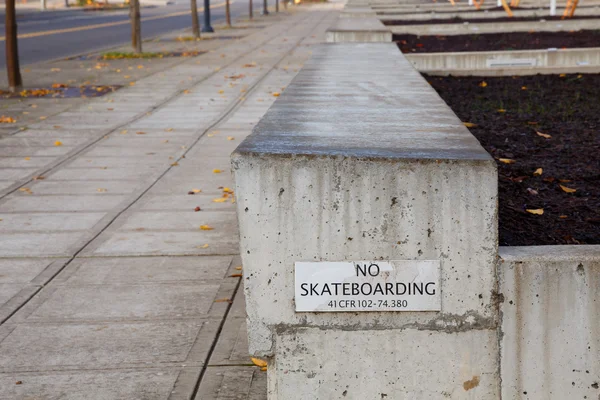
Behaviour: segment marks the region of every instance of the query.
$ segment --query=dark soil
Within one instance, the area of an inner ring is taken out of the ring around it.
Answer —
[[[470,130],[497,161],[499,173],[499,223],[500,245],[600,244],[600,89],[600,74],[580,75],[563,75],[514,77],[425,77],[463,122],[476,124]],[[541,210],[544,215],[534,215],[525,210]],[[544,171],[540,176],[533,175],[539,167]],[[541,137],[536,131],[552,137]],[[564,190],[576,189],[572,194]],[[498,161],[505,158],[509,163]]]
[[[399,25],[426,25],[435,24],[433,25],[448,24],[477,23],[517,22],[538,22],[543,20],[548,21],[566,21],[560,16],[548,16],[542,17],[538,16],[532,17],[507,17],[491,18],[476,18],[464,19],[459,17],[440,19],[416,20],[391,20],[381,21],[386,25],[390,26]],[[570,20],[600,19],[600,16],[594,16],[586,15],[584,16],[576,16],[567,19]]]
[[[463,52],[472,51],[530,50],[535,49],[562,48],[579,48],[600,47],[600,30],[583,30],[570,32],[521,32],[481,34],[424,36],[408,35],[393,35],[393,39],[403,53]]]

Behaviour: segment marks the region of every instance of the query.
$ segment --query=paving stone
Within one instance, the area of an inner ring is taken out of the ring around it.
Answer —
[[[29,283],[35,278],[55,260],[47,258],[43,259],[13,259],[0,259],[0,283]]]
[[[197,394],[194,400],[267,400],[267,371],[262,371],[257,367],[232,367],[208,367],[202,380]]]
[[[39,169],[35,168],[0,168],[0,180],[17,180],[25,178],[35,173]]]
[[[84,284],[101,284],[116,283],[120,284],[203,281],[224,279],[226,277],[233,258],[231,256],[217,257],[206,256],[207,257],[136,257],[80,258],[75,260],[56,278],[56,282],[64,282],[69,285]]]
[[[85,254],[112,256],[117,255],[129,256],[138,255],[142,256],[147,255],[233,255],[239,253],[239,240],[237,236],[231,237],[231,231],[221,230],[207,231],[161,232],[157,231],[151,232],[140,232],[130,231],[111,234],[101,234],[90,247],[85,249]]]
[[[226,320],[214,350],[209,361],[209,366],[236,365],[251,364],[248,346],[248,341],[246,325],[246,315],[243,291],[243,287],[240,287],[237,292],[232,306],[228,313]]]
[[[201,365],[216,333],[218,323],[210,320],[170,320],[172,321],[125,323],[91,323],[69,324],[65,323],[19,324],[0,342],[0,372],[8,372],[70,368],[77,367],[81,369],[114,368],[128,368],[141,364],[145,366],[168,363],[191,366],[191,364]],[[5,330],[13,327],[5,326]]]
[[[159,369],[149,369],[106,371],[102,370],[86,371],[82,372],[78,371],[55,371],[42,373],[36,372],[15,372],[0,374],[0,398],[15,400],[102,400],[115,399],[132,400],[136,399],[153,400],[167,400],[181,371],[176,368],[163,368]]]
[[[45,195],[92,195],[101,193],[114,194],[129,194],[139,190],[144,183],[127,181],[96,180],[78,181],[70,181],[66,184],[61,181],[44,180],[34,182],[28,186],[33,193]]]
[[[211,212],[207,211],[196,212],[190,210],[188,211],[142,211],[133,213],[124,217],[125,221],[119,228],[120,231],[133,230],[188,230],[195,231],[200,230],[200,226],[207,225],[214,230],[202,231],[208,234],[229,235],[237,236],[237,218],[235,212],[221,211],[223,212]]]
[[[135,208],[147,211],[150,210],[163,211],[168,209],[170,211],[190,211],[199,206],[202,210],[198,212],[206,211],[210,212],[215,211],[235,211],[235,204],[230,201],[220,202],[213,202],[214,199],[220,197],[218,193],[219,189],[215,189],[213,195],[201,193],[193,195],[186,194],[170,195],[145,195],[140,201],[136,203]]]
[[[60,156],[65,154],[75,148],[71,146],[54,146],[52,147],[42,147],[28,148],[26,147],[22,148],[4,147],[0,147],[0,156],[20,156],[24,157],[41,156],[51,157],[52,156]]]
[[[145,168],[141,169],[127,169],[111,166],[110,167],[94,168],[63,168],[47,176],[47,179],[56,180],[81,180],[85,181],[90,180],[128,180],[137,181],[145,179],[152,175],[156,175],[161,172],[157,169],[149,169]]]
[[[37,196],[26,195],[12,196],[6,200],[3,204],[0,204],[0,212],[25,212],[36,211],[40,212],[81,211],[103,211],[112,209],[127,198],[123,195],[111,195],[107,193],[98,193],[94,195],[83,195]]]
[[[222,292],[220,283],[202,283],[184,284],[180,282],[173,284],[164,283],[160,284],[62,286],[45,289],[39,296],[46,300],[27,318],[27,322],[52,321],[102,320],[107,321],[114,320],[135,319],[196,318],[207,317],[218,295],[227,296],[228,291]]]
[[[7,302],[14,296],[22,290],[26,285],[21,283],[0,283],[0,306]]]
[[[12,257],[19,256],[23,257],[36,256],[70,256],[75,250],[76,244],[81,243],[83,238],[81,232],[76,231],[72,232],[34,233],[3,233],[0,237],[0,254],[4,257]]]
[[[29,158],[21,157],[0,157],[0,168],[10,167],[15,168],[28,168],[32,167],[34,168],[38,168],[42,167],[51,163],[57,159],[56,157],[27,157]]]
[[[12,214],[0,214],[0,232],[31,231],[56,231],[79,230],[84,230],[92,228],[106,213],[64,213],[42,214],[34,214],[30,213],[16,214]]]

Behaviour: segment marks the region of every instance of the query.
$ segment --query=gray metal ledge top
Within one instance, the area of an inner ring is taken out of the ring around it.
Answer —
[[[290,156],[341,156],[357,158],[462,160],[489,161],[491,157],[438,95],[405,58],[394,43],[348,44],[326,44],[315,47],[311,60],[307,62],[296,77],[254,129],[253,133],[236,148],[236,154],[274,154]]]

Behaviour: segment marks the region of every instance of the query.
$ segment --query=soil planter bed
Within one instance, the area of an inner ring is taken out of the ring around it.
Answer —
[[[397,42],[400,49],[403,53],[461,52],[474,51],[493,51],[524,50],[558,48],[585,48],[600,47],[600,30],[583,30],[571,32],[533,32],[491,33],[483,34],[419,36],[407,34],[399,35],[393,35],[393,41]]]
[[[600,74],[588,75],[562,75],[490,78],[472,77],[426,77],[432,86],[470,129],[489,153],[498,160],[499,178],[500,245],[600,244],[600,91]]]

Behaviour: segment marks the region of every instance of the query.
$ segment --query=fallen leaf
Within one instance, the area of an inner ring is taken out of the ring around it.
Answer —
[[[239,267],[235,267],[236,270],[242,270],[242,266],[237,266]]]
[[[476,127],[477,125],[473,123],[469,122],[463,122],[463,125],[468,128]]]
[[[221,198],[217,198],[213,199],[213,202],[218,203],[226,202],[227,200],[228,199],[223,197]]]
[[[222,298],[224,299],[217,299],[213,302],[231,302],[231,300],[227,298]]]
[[[54,142],[54,146],[62,146],[63,143],[62,142],[57,140],[57,141]]]
[[[533,173],[533,175],[538,176],[542,175],[543,171],[543,169],[541,168],[536,169]]]
[[[563,73],[558,76],[562,78],[566,77],[566,74]]]
[[[23,159],[29,161],[31,158],[30,157],[26,157]]]
[[[545,134],[538,131],[536,131],[536,134],[539,136],[543,137],[547,139],[550,139],[552,136],[548,134]]]
[[[98,187],[97,192],[104,193],[102,192],[107,192],[107,189],[103,188],[99,188]]]
[[[141,131],[137,131],[136,134],[141,135],[143,135],[147,133],[142,131]]]
[[[233,193],[233,190],[227,187],[225,187],[221,190],[223,190],[223,192],[227,193],[231,193],[229,194]]]
[[[135,82],[130,82],[129,84],[130,86],[134,86],[135,84]]]
[[[504,109],[498,109],[497,112],[501,113],[505,113],[507,111]]]
[[[185,94],[189,94],[190,92],[190,90],[184,90],[183,93]]]
[[[251,357],[251,360],[253,363],[255,365],[262,368],[263,367],[267,367],[267,362],[264,360],[257,358]]]
[[[242,274],[241,273],[237,273],[235,274],[231,274],[230,277],[242,277]]]
[[[32,179],[34,180],[43,180],[46,178],[43,176],[37,176]]]
[[[562,190],[567,193],[574,193],[578,190],[576,189],[571,188],[561,185],[559,185]]]
[[[123,134],[127,134],[128,131],[127,130],[123,130],[119,133]]]
[[[527,86],[523,86],[522,85],[521,90],[527,90]]]
[[[535,190],[531,188],[527,188],[528,193],[532,195],[538,195],[538,192]]]
[[[172,166],[178,166],[179,165],[178,162],[175,162],[170,165]]]
[[[483,81],[481,82],[480,82],[478,86],[481,87],[485,88],[486,87],[488,86],[487,82]]]
[[[219,90],[218,92],[219,94],[223,94],[224,92],[224,90]]]
[[[231,136],[228,136],[227,139],[228,141],[232,141],[236,139],[235,138]]]
[[[168,128],[164,130],[167,132],[171,132],[175,129],[172,128]]]
[[[0,123],[16,123],[16,120],[13,118],[6,116],[2,115],[0,118]]]
[[[568,218],[568,216],[566,215],[560,215],[559,218],[564,219]]]
[[[48,117],[44,116],[40,116],[39,118],[40,120],[44,120]]]
[[[213,169],[213,171],[211,172],[216,173],[220,173],[223,171],[219,169]]]
[[[194,211],[197,212],[201,211],[201,209],[198,205],[197,207],[195,207]]]
[[[265,366],[266,367],[261,367],[260,370],[263,371],[267,371],[267,367]]]
[[[213,230],[214,228],[208,225],[201,225],[200,228],[202,230]]]
[[[200,246],[200,248],[207,248],[210,246],[207,244],[203,244],[205,245]]]
[[[525,211],[532,214],[539,215],[543,215],[544,211],[543,209],[526,209]]]
[[[190,191],[194,193],[195,195],[195,193],[199,193],[202,191],[199,189],[193,189]]]
[[[279,92],[275,92],[271,94],[275,97],[279,97],[280,95],[280,93]]]
[[[512,164],[516,162],[515,160],[511,159],[503,158],[499,158],[498,161],[499,161],[506,164]]]

